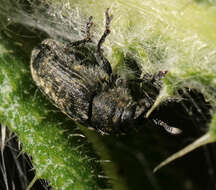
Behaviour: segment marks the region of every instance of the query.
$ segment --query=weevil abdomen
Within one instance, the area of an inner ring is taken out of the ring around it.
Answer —
[[[67,115],[74,120],[82,123],[86,121],[89,117],[90,105],[92,102],[93,97],[95,93],[95,89],[98,86],[93,79],[98,80],[94,76],[93,71],[91,76],[89,75],[90,71],[88,69],[85,65],[76,64],[76,60],[75,57],[64,57],[65,55],[64,49],[62,44],[50,39],[46,39],[48,40],[43,41],[41,45],[33,50],[32,54],[31,67],[32,76],[37,85],[46,96],[52,101],[54,105],[61,109]],[[88,75],[85,74],[87,71]]]

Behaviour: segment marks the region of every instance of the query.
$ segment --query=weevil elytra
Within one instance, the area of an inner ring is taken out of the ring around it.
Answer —
[[[113,73],[111,65],[107,59],[103,54],[102,45],[106,38],[110,32],[110,23],[112,18],[107,9],[105,13],[106,22],[105,26],[105,30],[97,45],[92,42],[91,37],[92,17],[89,18],[86,29],[86,37],[82,40],[66,43],[62,43],[53,39],[46,39],[37,47],[32,51],[31,64],[31,71],[33,79],[42,92],[46,95],[55,106],[72,119],[80,123],[94,128],[103,134],[122,133],[126,133],[137,119],[144,118],[145,114],[153,104],[158,93],[161,87],[161,79],[165,76],[166,72],[161,71],[154,75],[147,75],[142,78],[140,74],[136,79],[122,79]],[[170,134],[179,134],[180,130],[167,124],[156,118],[150,118],[155,124],[164,127]],[[141,87],[146,84],[150,85],[150,91],[146,91]],[[142,73],[140,71],[136,73]]]

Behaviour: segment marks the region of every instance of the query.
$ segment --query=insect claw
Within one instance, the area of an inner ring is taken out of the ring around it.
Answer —
[[[178,135],[182,133],[182,130],[181,129],[170,126],[164,122],[158,119],[153,119],[153,122],[157,125],[161,126],[169,133],[173,135]]]
[[[164,129],[168,132],[173,135],[178,135],[182,133],[182,130],[181,129],[169,126],[164,126]]]

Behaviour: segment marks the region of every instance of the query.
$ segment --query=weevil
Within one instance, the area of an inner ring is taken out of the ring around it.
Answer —
[[[145,114],[152,107],[161,87],[161,79],[165,76],[166,72],[160,71],[153,75],[145,74],[142,78],[140,72],[135,62],[135,71],[140,74],[134,79],[124,79],[113,73],[112,68],[110,63],[103,53],[102,45],[110,32],[110,23],[113,17],[109,13],[109,8],[105,13],[105,29],[103,34],[97,44],[94,44],[91,39],[92,17],[90,17],[86,27],[86,37],[81,40],[73,42],[62,42],[52,39],[46,39],[32,51],[31,64],[31,71],[33,79],[39,88],[49,99],[53,104],[69,117],[75,121],[95,129],[102,134],[121,134],[126,133],[131,130],[135,121],[140,118],[144,118]],[[170,126],[164,122],[156,118],[148,118],[158,125],[164,127],[165,130],[172,134],[180,134],[180,129]]]

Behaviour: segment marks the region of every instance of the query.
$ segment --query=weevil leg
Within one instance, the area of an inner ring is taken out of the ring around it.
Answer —
[[[167,71],[160,71],[155,74],[154,75],[146,73],[145,75],[140,78],[137,78],[136,77],[129,80],[126,80],[126,85],[130,91],[131,95],[133,98],[133,99],[137,101],[140,108],[137,112],[136,117],[138,117],[143,113],[151,109],[152,105],[154,105],[154,103],[157,97],[160,92],[162,86],[162,82],[161,79],[166,76]],[[137,75],[136,76],[138,77],[139,75],[138,70],[139,72],[138,66],[131,69],[134,71],[137,71]],[[140,111],[143,110],[143,112]]]
[[[104,42],[106,38],[110,33],[110,24],[113,17],[112,15],[109,15],[109,9],[107,9],[105,13],[106,24],[105,25],[105,30],[98,43],[97,48],[99,54],[100,52],[103,56],[103,49],[102,51],[101,47]]]
[[[152,75],[147,73],[148,74],[144,74],[144,75],[141,79],[143,82],[152,86],[152,85],[156,88],[160,89],[162,84],[161,82],[161,78],[162,80],[166,75],[168,71],[167,70],[163,71],[161,70],[156,73]]]
[[[132,56],[131,54],[127,53],[125,57],[124,58],[124,65],[125,63],[126,67],[130,68],[128,69],[133,72],[135,76],[135,78],[139,79],[141,77],[142,73],[142,68],[139,62],[133,57]]]
[[[160,71],[157,71],[159,72],[155,74],[152,79],[152,82],[157,81],[161,81],[161,79],[165,77],[165,75],[169,72],[166,70],[162,71],[161,69]]]
[[[164,122],[158,119],[152,119],[153,122],[157,125],[161,126],[169,133],[173,135],[177,135],[182,133],[182,130],[181,129],[170,126]]]
[[[112,15],[109,15],[109,9],[107,9],[105,13],[106,24],[105,25],[105,30],[99,41],[97,45],[97,51],[98,57],[99,57],[101,61],[100,62],[102,61],[101,66],[110,76],[112,72],[111,64],[110,63],[103,54],[102,44],[103,44],[106,38],[110,33],[110,24],[113,17]]]
[[[69,47],[78,46],[78,45],[87,43],[92,41],[91,36],[91,29],[93,25],[92,19],[94,18],[91,16],[90,15],[89,20],[86,25],[86,37],[84,39],[73,42],[71,42],[66,46]]]

